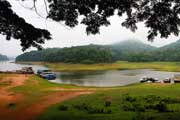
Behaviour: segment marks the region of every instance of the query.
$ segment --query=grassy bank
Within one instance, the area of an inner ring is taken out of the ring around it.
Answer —
[[[73,85],[68,85],[52,83],[39,77],[34,75],[14,74],[0,74],[0,104],[0,118],[4,120],[20,120],[18,119],[25,120],[36,120],[36,117],[41,113],[48,107],[61,101],[62,101],[76,97],[82,94],[87,94],[92,91],[92,89],[88,88],[75,86]],[[97,90],[93,88],[93,92],[95,90]]]
[[[92,64],[88,65],[84,64],[72,64],[58,63],[54,63],[36,62],[21,62],[21,64],[32,64],[43,65],[48,67],[56,71],[85,71],[102,70],[116,70],[135,69],[153,69],[163,71],[170,71],[179,72],[180,70],[180,62],[133,62],[120,61],[110,64],[106,63],[98,64]]]
[[[57,97],[60,99],[67,94],[72,94],[75,92],[74,90],[80,91],[85,90],[96,90],[95,93],[88,95],[83,95],[79,97],[68,100],[64,102],[59,103],[52,106],[47,109],[42,108],[40,109],[47,110],[41,114],[38,118],[38,120],[60,120],[58,119],[67,120],[178,120],[180,116],[180,84],[173,84],[175,85],[167,84],[138,84],[130,85],[122,87],[108,88],[91,88],[81,87],[70,85],[66,85],[51,83],[36,76],[27,76],[28,78],[23,85],[10,88],[10,91],[17,95],[21,94],[23,98],[21,102],[11,101],[15,107],[13,109],[16,114],[15,115],[19,113],[28,114],[26,109],[35,109],[39,108],[38,104],[41,103],[42,106],[46,105]],[[8,74],[0,74],[0,80],[9,77]],[[56,103],[60,101],[57,99]],[[10,108],[5,108],[6,109],[12,109]],[[10,103],[5,103],[7,105]],[[10,78],[6,79],[9,80]],[[14,76],[11,77],[14,78]]]
[[[180,116],[180,84],[173,85],[149,84],[139,84],[131,86],[121,87],[115,90],[99,91],[97,93],[83,96],[69,100],[63,103],[57,104],[53,106],[46,110],[46,112],[41,115],[38,120],[60,120],[58,119],[67,120],[178,120]]]

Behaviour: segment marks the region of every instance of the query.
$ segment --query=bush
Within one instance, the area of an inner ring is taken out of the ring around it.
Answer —
[[[153,95],[149,95],[143,98],[146,102],[151,103],[155,101],[160,101],[162,99],[160,98],[162,97]]]
[[[135,109],[133,105],[129,102],[125,102],[124,104],[123,102],[122,109],[125,111],[135,111]]]
[[[66,105],[61,105],[57,108],[62,111],[67,111],[68,110],[68,106]]]
[[[173,104],[176,103],[180,103],[180,99],[167,97],[167,98],[162,99],[161,101],[164,102],[168,104],[172,104],[173,102]]]
[[[89,107],[88,109],[88,113],[91,114],[111,114],[112,112],[112,110],[111,109],[107,109],[103,107]]]
[[[86,111],[90,114],[111,114],[112,113],[111,109],[107,109],[103,107],[96,107],[88,105],[85,103],[81,103],[83,104],[74,105],[74,108],[82,111]]]
[[[111,102],[112,104],[111,100],[105,100],[105,107],[107,107],[111,106]]]
[[[85,103],[83,103],[81,104],[74,105],[74,109],[75,108],[79,110],[88,110],[89,107],[90,106]]]
[[[132,97],[127,94],[127,95],[124,96],[123,100],[126,101],[131,102],[135,102],[136,100],[136,98],[134,97]]]
[[[132,120],[153,120],[154,118],[150,116],[144,115],[143,113],[137,112],[135,116],[134,116]]]
[[[159,111],[160,112],[168,112],[169,111],[166,104],[163,102],[159,102],[159,103],[155,105],[155,109]]]
[[[140,112],[145,112],[146,109],[144,105],[140,103],[133,103],[133,108],[134,106],[135,111]]]
[[[16,103],[9,103],[8,106],[8,108],[15,108],[16,107]]]

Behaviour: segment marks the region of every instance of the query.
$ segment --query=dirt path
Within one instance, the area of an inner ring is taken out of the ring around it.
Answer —
[[[41,114],[46,108],[54,104],[65,101],[66,100],[79,96],[85,94],[90,94],[91,92],[82,91],[82,92],[80,91],[78,92],[67,92],[61,93],[63,92],[53,94],[43,97],[40,103],[36,103],[31,106],[23,111],[22,112],[21,114],[17,115],[16,119],[13,120],[35,120],[37,116]]]
[[[12,102],[16,101],[20,101],[18,100],[22,99],[22,95],[20,94],[16,94],[10,91],[9,89],[15,87],[19,86],[24,84],[25,80],[27,80],[27,77],[24,75],[19,75],[21,76],[11,77],[6,77],[0,81],[0,84],[1,82],[2,86],[0,86],[0,101],[3,101],[3,104]],[[2,104],[1,102],[0,104]],[[0,109],[1,111],[1,107]]]
[[[58,92],[52,93],[50,94],[41,98],[37,98],[40,100],[37,102],[22,108],[18,109],[11,109],[10,110],[9,105],[13,103],[20,104],[24,102],[25,102],[24,95],[22,94],[13,93],[10,89],[11,88],[19,86],[24,85],[26,80],[28,79],[28,76],[22,75],[17,75],[10,77],[6,77],[0,80],[0,83],[6,83],[6,85],[2,86],[0,86],[0,118],[6,120],[35,120],[37,116],[43,112],[44,110],[45,109],[50,106],[57,103],[62,102],[69,99],[85,94],[89,94],[93,92],[88,90],[84,90],[78,89],[80,90],[70,89],[63,89],[59,88],[59,93],[57,89],[56,91]]]

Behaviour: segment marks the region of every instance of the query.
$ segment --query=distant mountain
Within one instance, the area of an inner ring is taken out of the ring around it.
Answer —
[[[119,51],[125,51],[134,52],[138,52],[151,51],[156,49],[156,47],[146,44],[138,40],[124,40],[126,41],[119,42],[111,45],[111,48]]]
[[[154,56],[156,56],[156,60],[161,61],[180,61],[180,40],[179,40],[175,42],[159,48],[155,51]]]
[[[110,46],[114,54],[115,61],[116,60],[127,60],[131,53],[132,54],[139,53],[144,52],[142,53],[147,52],[151,52],[157,49],[156,47],[146,44],[138,40],[126,40],[121,42],[115,43],[111,45]]]
[[[159,48],[161,50],[180,50],[180,40],[176,40],[178,41],[172,43]]]
[[[8,60],[8,57],[4,55],[0,54],[0,61],[4,61]]]

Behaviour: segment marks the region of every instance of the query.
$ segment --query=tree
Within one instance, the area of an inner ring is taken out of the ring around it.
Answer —
[[[24,50],[32,46],[37,48],[40,49],[41,49],[41,45],[40,44],[44,43],[45,38],[47,40],[51,39],[51,34],[46,30],[41,29],[37,28],[36,28],[30,24],[29,24],[22,18],[17,15],[12,11],[11,6],[6,0],[0,0],[0,34],[5,35],[7,40],[9,40],[13,37],[15,39],[17,39],[21,41],[22,50]]]
[[[66,25],[70,27],[76,27],[79,23],[87,25],[86,30],[87,34],[95,34],[99,33],[101,26],[106,26],[110,25],[109,17],[114,16],[117,10],[117,16],[121,17],[125,13],[127,17],[121,25],[127,28],[134,32],[136,31],[137,27],[137,23],[142,22],[149,28],[147,39],[152,41],[159,33],[162,38],[166,38],[173,34],[177,36],[179,35],[180,19],[179,20],[180,10],[180,0],[47,0],[49,9],[47,18],[51,19],[58,22],[64,21]],[[25,49],[31,46],[38,47],[39,49],[41,43],[44,43],[44,39],[50,39],[50,34],[48,31],[35,28],[27,23],[21,18],[16,15],[11,9],[10,4],[5,0],[0,0],[0,33],[6,35],[8,40],[10,37],[14,37],[16,39],[20,39],[24,50]],[[7,16],[11,17],[15,17],[16,19],[7,20]],[[82,21],[78,21],[78,16],[83,16]],[[33,38],[29,33],[34,34]],[[36,0],[32,0],[32,2],[36,3]],[[17,33],[16,29],[20,29]],[[30,30],[25,29],[27,28],[31,28]]]

